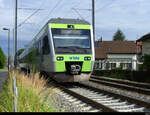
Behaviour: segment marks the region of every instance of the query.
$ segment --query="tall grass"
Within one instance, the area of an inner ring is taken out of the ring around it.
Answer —
[[[17,111],[20,112],[56,112],[55,108],[54,110],[54,105],[52,100],[48,102],[48,104],[46,104],[49,97],[52,96],[55,89],[53,87],[47,88],[45,87],[48,81],[46,80],[42,77],[40,77],[38,73],[34,74],[30,74],[30,76],[26,76],[22,73],[20,73],[17,71],[15,71],[15,74],[18,91],[18,98]],[[4,88],[3,89],[5,94],[7,94],[6,96],[3,93],[2,97],[5,97],[5,98],[6,102],[8,97],[10,101],[6,103],[5,102],[5,101],[0,102],[0,107],[0,111],[12,112],[13,110],[13,100],[12,85],[12,81],[11,77],[10,77],[7,82]],[[9,95],[11,93],[10,97]]]
[[[12,84],[12,78],[10,77],[6,80],[1,93],[0,96],[0,112],[13,112],[13,99],[14,95],[13,94],[12,86],[13,82]]]

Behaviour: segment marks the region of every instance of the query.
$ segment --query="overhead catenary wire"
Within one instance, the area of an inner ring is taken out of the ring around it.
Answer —
[[[63,0],[58,0],[54,7],[53,7],[45,18],[41,21],[40,20],[40,24],[41,22],[45,22],[46,19],[47,21],[47,19],[58,6]]]
[[[41,10],[45,10],[43,9],[41,9],[41,8],[45,2],[45,0],[43,0],[39,8],[38,9],[32,8],[17,8],[19,9],[32,10],[37,10],[34,12],[29,16],[21,23],[17,26],[19,27],[23,24],[28,20],[39,11]]]
[[[102,7],[96,10],[95,11],[96,14],[98,11],[103,9],[109,6],[113,3],[115,3],[113,2],[117,0],[112,0],[112,1],[108,3]],[[87,19],[90,15],[87,15],[89,16],[86,16]]]
[[[63,17],[66,17],[72,13],[68,13],[73,11],[71,10],[70,8],[65,14]],[[78,1],[73,7],[74,8],[79,5]]]
[[[82,17],[84,16],[81,16],[79,12],[74,8],[71,9],[73,10],[80,16],[82,20],[86,20]]]
[[[41,10],[45,10],[41,8],[43,7],[43,6],[47,0],[43,0],[39,7],[40,8],[35,9],[37,8],[19,8],[19,9],[32,10],[37,10],[35,11],[22,22],[17,26],[20,27],[24,24],[25,24],[26,21],[30,19]],[[38,26],[37,29],[39,28]],[[31,23],[30,22],[30,24],[31,24]],[[33,24],[33,23],[32,22],[32,24]]]
[[[38,9],[34,12],[21,23],[17,26],[19,27],[23,24],[35,14],[41,9]]]

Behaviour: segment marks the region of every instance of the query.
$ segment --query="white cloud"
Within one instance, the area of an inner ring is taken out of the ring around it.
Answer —
[[[5,5],[4,4],[3,0],[0,0],[0,8],[4,8]]]
[[[140,35],[149,31],[150,29],[149,17],[150,11],[150,0],[108,0],[110,1],[102,0],[96,0],[95,4],[96,8],[96,10],[99,9],[96,13],[96,33],[98,37],[100,34],[107,38],[107,32],[109,35],[109,37],[112,36],[113,32],[119,27],[124,30],[128,30],[130,31],[126,31],[126,35],[130,40],[130,38],[134,39],[134,33],[136,39],[136,35],[140,33]],[[45,9],[40,11],[30,18],[26,23],[35,23],[33,24],[25,24],[19,29],[18,33],[18,37],[23,40],[31,40],[33,37],[42,27],[50,18],[58,17],[69,18],[80,18],[80,16],[74,11],[70,8],[89,9],[91,9],[92,5],[91,0],[55,0],[39,0],[41,1],[33,0],[22,0],[18,3],[19,7],[34,8],[38,8]],[[12,1],[10,0],[9,1],[0,0],[0,7],[10,7],[11,9],[0,10],[0,17],[2,17],[0,20],[0,26],[7,26],[11,25],[12,28],[14,24],[14,15],[13,11],[14,5]],[[25,10],[18,10],[18,24],[19,24],[23,21],[35,11]],[[78,11],[85,19],[91,23],[92,22],[91,17],[91,12],[89,11],[78,10]],[[60,1],[60,3],[53,11],[51,15],[49,15],[49,14],[52,9],[56,4],[59,1]],[[0,34],[4,35],[6,33],[4,33],[0,31]],[[88,18],[86,17],[89,16]]]

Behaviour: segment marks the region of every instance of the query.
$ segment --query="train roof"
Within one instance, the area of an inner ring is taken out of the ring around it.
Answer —
[[[53,23],[66,24],[77,24],[90,25],[90,23],[85,20],[77,19],[61,18],[53,18],[49,20],[49,23]]]

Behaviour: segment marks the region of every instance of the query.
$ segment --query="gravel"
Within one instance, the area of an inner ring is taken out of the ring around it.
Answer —
[[[123,90],[116,88],[108,86],[103,85],[88,81],[89,82],[82,82],[82,84],[89,85],[93,87],[94,87],[108,91],[109,91],[119,94],[127,96],[138,99],[145,101],[150,103],[150,96],[146,95],[133,92],[125,90]]]
[[[64,92],[55,92],[53,96],[54,97],[49,98],[49,99],[46,104],[49,105],[49,101],[53,101],[52,100],[54,101],[52,102],[55,108],[54,109],[58,112],[97,112],[100,110],[96,110],[89,106],[83,102],[69,95]]]
[[[71,96],[64,92],[59,90],[58,92],[56,91],[53,95],[53,96],[49,98],[46,104],[49,105],[49,101],[51,101],[53,104],[57,112],[101,112],[101,110],[97,110],[92,108],[88,105],[81,101],[77,99],[72,96]],[[88,81],[90,82],[82,82],[82,84],[89,85],[93,87],[99,88],[102,89],[113,92],[119,94],[127,96],[134,98],[143,100],[144,101],[150,102],[150,96],[137,93],[132,92],[125,90],[118,89],[113,87],[102,85],[95,83]],[[83,91],[82,93],[84,93]]]

